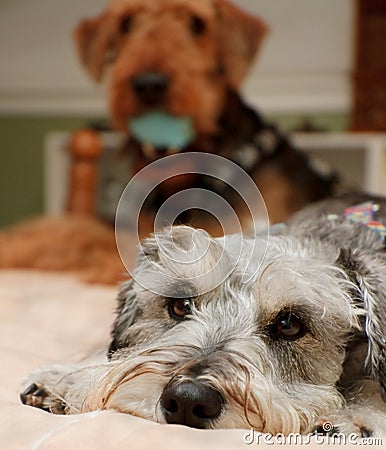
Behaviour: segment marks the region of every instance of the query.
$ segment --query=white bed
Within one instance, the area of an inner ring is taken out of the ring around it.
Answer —
[[[115,304],[116,288],[80,283],[75,276],[43,272],[14,270],[1,270],[0,275],[0,355],[2,361],[0,375],[0,450],[34,450],[79,449],[83,450],[148,449],[188,450],[192,449],[237,449],[249,447],[242,440],[247,430],[203,431],[195,430],[180,426],[161,425],[112,411],[104,411],[72,416],[56,416],[35,408],[22,405],[19,400],[20,384],[28,372],[46,364],[77,361],[107,342]]]

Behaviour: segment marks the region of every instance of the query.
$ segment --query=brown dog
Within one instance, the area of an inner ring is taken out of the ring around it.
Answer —
[[[271,223],[283,221],[292,213],[308,203],[330,195],[334,188],[334,178],[315,171],[306,156],[295,149],[272,125],[268,124],[254,111],[244,104],[238,93],[241,84],[258,52],[267,28],[261,20],[246,13],[225,0],[111,0],[106,10],[96,18],[85,20],[78,26],[75,35],[81,61],[96,82],[107,76],[110,108],[115,127],[126,132],[128,137],[126,149],[134,160],[134,166],[137,171],[152,161],[171,153],[194,151],[214,153],[234,162],[250,174],[262,193],[266,203]],[[0,236],[0,267],[33,267],[47,269],[73,269],[85,273],[88,279],[101,282],[114,282],[123,271],[117,256],[113,231],[91,219],[82,219],[65,216],[59,220],[46,218],[26,224]],[[214,191],[231,202],[242,220],[244,212],[240,204],[234,205],[234,192],[214,183],[206,176],[181,176],[159,186],[155,195],[147,204],[148,212],[153,213],[161,203],[173,193],[189,187],[201,187]],[[222,231],[205,214],[182,219],[217,235]],[[158,127],[162,132],[166,128],[166,136],[150,136],[150,131]],[[144,221],[147,225],[140,232],[143,237],[151,229],[152,221]]]
[[[104,13],[96,18],[82,21],[75,33],[81,60],[94,80],[100,81],[106,69],[110,69],[109,91],[110,107],[116,127],[128,132],[128,120],[152,109],[161,109],[175,116],[187,116],[192,118],[197,135],[210,135],[218,131],[218,119],[225,106],[227,89],[237,91],[255,57],[267,29],[262,21],[243,12],[224,0],[112,0]]]
[[[288,141],[254,111],[244,104],[238,93],[241,84],[254,60],[267,29],[262,20],[243,11],[225,0],[111,0],[106,10],[98,17],[82,21],[75,33],[81,61],[95,81],[99,82],[108,70],[109,102],[115,127],[128,133],[127,151],[135,158],[134,167],[138,170],[159,157],[180,151],[204,151],[226,157],[245,169],[256,183],[262,193],[272,223],[283,221],[292,213],[308,203],[330,195],[333,191],[334,177],[316,172],[306,157],[291,146]],[[167,185],[158,186],[157,206],[173,193],[189,187],[216,189],[201,177],[180,177]],[[170,140],[151,135],[154,128],[166,128],[171,121]],[[191,127],[187,133],[179,130],[183,125]],[[138,123],[146,130],[138,133]],[[221,191],[220,196],[232,197]],[[152,116],[161,113],[161,118]],[[148,209],[157,209],[153,204]]]

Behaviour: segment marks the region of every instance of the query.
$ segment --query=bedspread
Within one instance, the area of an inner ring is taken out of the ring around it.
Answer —
[[[217,450],[248,448],[243,440],[246,430],[205,431],[190,429],[182,426],[162,425],[112,411],[102,411],[70,416],[58,416],[21,404],[19,398],[20,387],[24,377],[31,371],[45,364],[75,362],[107,343],[115,305],[116,288],[83,284],[74,275],[16,270],[2,270],[0,276],[0,450],[44,450],[67,449],[75,450],[156,449],[181,450],[212,449]]]

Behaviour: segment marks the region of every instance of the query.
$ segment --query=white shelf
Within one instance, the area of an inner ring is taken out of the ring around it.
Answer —
[[[294,133],[291,137],[293,143],[299,148],[311,154],[315,154],[326,161],[339,172],[342,177],[347,183],[363,189],[369,193],[386,195],[386,133]],[[362,160],[362,164],[360,164],[355,156],[357,152],[358,158]],[[343,163],[337,165],[337,159],[341,159]]]

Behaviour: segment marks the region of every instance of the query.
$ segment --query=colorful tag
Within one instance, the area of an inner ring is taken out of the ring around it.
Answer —
[[[371,202],[365,202],[365,203],[352,207],[346,208],[343,214],[343,217],[353,223],[361,224],[366,226],[379,234],[382,240],[386,241],[386,228],[383,224],[379,222],[374,220],[375,213],[379,210],[379,206]]]

